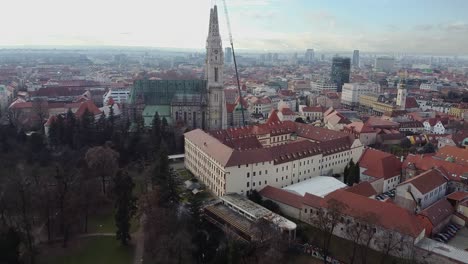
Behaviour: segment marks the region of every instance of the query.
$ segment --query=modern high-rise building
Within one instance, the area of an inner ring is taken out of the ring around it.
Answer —
[[[353,55],[352,63],[353,67],[358,68],[359,68],[359,64],[360,66],[359,62],[360,58],[359,57],[359,50],[354,50]]]
[[[314,58],[314,49],[307,49],[305,55],[305,63],[310,64],[313,62]]]
[[[389,72],[393,71],[395,62],[395,59],[392,57],[377,57],[375,60],[375,70],[378,71],[385,72]]]
[[[225,63],[227,64],[231,64],[233,60],[232,50],[231,47],[226,47],[225,50]]]
[[[350,79],[350,66],[351,62],[350,58],[340,57],[333,57],[332,61],[331,76],[331,81],[336,84],[337,88],[337,92],[341,92],[342,91],[342,87],[344,83],[349,83]]]

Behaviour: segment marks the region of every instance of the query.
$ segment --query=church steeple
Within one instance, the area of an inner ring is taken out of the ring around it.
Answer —
[[[217,6],[215,5],[210,11],[209,28],[206,45],[206,63],[205,76],[207,80],[207,87],[209,98],[208,104],[209,126],[209,130],[222,129],[226,127],[227,116],[226,111],[226,107],[224,95],[223,79],[224,57],[222,46],[222,41],[220,36],[218,19]]]

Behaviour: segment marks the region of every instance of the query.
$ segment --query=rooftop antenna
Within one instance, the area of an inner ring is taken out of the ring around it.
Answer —
[[[242,102],[242,97],[240,85],[239,76],[238,72],[236,59],[233,41],[232,35],[230,22],[228,12],[226,1],[227,0],[223,0],[224,9],[228,28],[229,34],[229,38],[232,51],[232,53],[235,69],[237,84],[237,86],[239,94],[239,102],[241,107],[242,119],[242,126],[246,125],[245,120],[243,103]]]

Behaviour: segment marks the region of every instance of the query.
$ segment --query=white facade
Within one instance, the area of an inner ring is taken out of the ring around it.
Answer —
[[[446,132],[446,130],[443,124],[439,121],[433,126],[432,127],[428,121],[424,121],[423,126],[424,124],[424,130],[426,130],[428,132],[436,134],[445,134]]]
[[[335,83],[318,81],[319,82],[311,82],[311,85],[312,91],[337,91],[337,86]]]
[[[376,92],[378,89],[378,84],[370,83],[345,83],[343,86],[342,90],[341,99],[342,104],[346,104],[351,105],[359,103],[359,96],[363,94],[372,93]]]
[[[260,190],[268,185],[279,188],[283,188],[292,184],[297,183],[316,176],[327,175],[331,175],[335,173],[342,173],[345,167],[351,159],[358,161],[363,151],[363,146],[357,138],[348,149],[344,148],[343,151],[327,155],[321,153],[311,156],[296,156],[295,159],[283,162],[273,160],[244,164],[238,164],[225,166],[218,161],[208,153],[207,147],[212,147],[216,144],[216,151],[223,152],[221,155],[234,151],[210,136],[200,131],[192,131],[191,133],[198,133],[194,141],[190,140],[191,136],[185,136],[185,166],[193,175],[199,179],[214,193],[219,196],[229,193],[246,194],[253,190]],[[287,134],[271,138],[269,134],[258,139],[262,142],[272,142],[273,145],[287,144],[288,140],[285,137],[289,138],[290,143],[293,139]],[[277,138],[283,138],[282,142],[278,142]],[[271,144],[263,145],[267,147]]]
[[[383,185],[383,192],[386,192],[391,190],[395,188],[400,183],[401,177],[402,176],[398,175],[397,176],[389,178],[384,180]]]
[[[130,92],[130,90],[128,89],[109,89],[109,90],[103,97],[103,105],[107,105],[110,98],[111,98],[115,101],[114,102],[118,104],[125,103],[128,99]]]
[[[441,199],[446,195],[447,189],[447,182],[425,193],[421,193],[412,183],[404,183],[396,187],[396,195],[395,200],[397,204],[408,209],[412,209],[416,208],[416,210],[422,210],[426,208],[437,201]],[[418,202],[421,205],[417,205]]]
[[[420,85],[420,89],[423,90],[430,90],[437,91],[438,89],[438,85],[435,83],[423,83]]]

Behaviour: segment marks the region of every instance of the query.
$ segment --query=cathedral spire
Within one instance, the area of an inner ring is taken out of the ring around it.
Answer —
[[[208,38],[214,37],[218,37],[220,36],[219,31],[219,27],[217,10],[217,6],[215,4],[214,7],[210,9],[210,14],[209,29]]]

